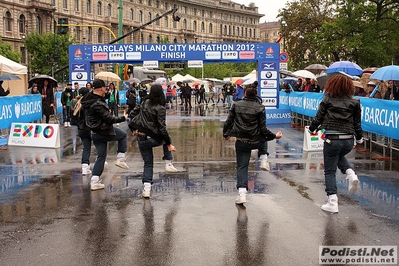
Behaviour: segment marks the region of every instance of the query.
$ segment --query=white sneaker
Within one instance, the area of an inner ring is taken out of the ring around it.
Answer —
[[[92,191],[97,190],[104,189],[105,187],[105,185],[101,183],[101,178],[100,180],[93,182],[91,182],[90,186]]]
[[[129,167],[126,163],[126,158],[118,158],[115,163],[115,165],[121,168],[125,169],[129,169]]]
[[[174,173],[179,171],[174,167],[172,163],[167,163],[165,166],[165,171],[168,172],[172,172]]]
[[[338,213],[338,199],[336,194],[332,194],[334,195],[330,195],[329,194],[327,203],[321,206],[321,209],[328,212],[334,213]]]
[[[71,127],[71,126],[70,122],[67,122],[67,127]]]
[[[151,184],[149,183],[145,183],[143,184],[143,188],[142,197],[145,198],[150,198],[151,186]]]
[[[267,160],[260,160],[260,168],[265,171],[270,171],[270,165]]]
[[[68,127],[68,126],[67,122],[64,122],[64,127]]]
[[[91,174],[90,166],[87,164],[82,164],[82,175],[87,175]]]
[[[349,182],[348,187],[348,193],[351,194],[355,193],[357,189],[357,186],[359,182],[358,178],[354,171],[351,169],[347,169],[346,172],[346,178]]]
[[[242,204],[246,203],[246,194],[242,193],[240,193],[236,199],[235,203],[238,204]]]

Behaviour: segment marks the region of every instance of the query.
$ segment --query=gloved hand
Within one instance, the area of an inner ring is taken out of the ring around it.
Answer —
[[[356,144],[362,144],[364,141],[362,137],[361,139],[357,140],[356,139]]]

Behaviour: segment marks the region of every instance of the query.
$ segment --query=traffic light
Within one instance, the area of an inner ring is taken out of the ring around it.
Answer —
[[[63,26],[57,25],[57,33],[60,34],[67,34],[68,30],[68,26]],[[58,18],[58,24],[68,24],[68,18]]]

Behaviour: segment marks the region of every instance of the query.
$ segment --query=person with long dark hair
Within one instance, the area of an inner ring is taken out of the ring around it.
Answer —
[[[165,172],[177,172],[177,170],[172,163],[172,151],[176,151],[166,127],[166,106],[165,96],[161,84],[157,83],[153,83],[148,96],[144,98],[142,103],[137,105],[131,114],[131,122],[129,126],[134,135],[137,135],[138,145],[141,154],[144,161],[144,167],[142,179],[143,185],[143,191],[142,196],[145,198],[149,198],[153,181],[153,170],[154,164],[153,151],[153,147],[162,146],[164,155],[162,159],[165,161]]]
[[[265,142],[275,139],[280,139],[282,136],[282,132],[272,133],[266,126],[266,115],[265,108],[261,103],[261,99],[257,94],[257,87],[258,83],[257,82],[245,89],[244,97],[241,101],[235,102],[230,109],[228,116],[223,128],[223,137],[227,140],[231,137],[236,137],[235,147],[236,151],[237,168],[237,182],[238,196],[236,200],[236,204],[241,204],[246,203],[246,195],[248,188],[248,168],[252,150],[257,149],[260,151],[267,152],[265,149]]]
[[[349,181],[348,193],[355,193],[359,180],[352,167],[345,157],[354,147],[354,136],[356,139],[356,143],[360,145],[363,141],[361,123],[361,111],[360,100],[353,97],[355,90],[352,80],[343,75],[336,75],[329,79],[324,88],[324,97],[320,104],[317,112],[309,127],[309,131],[313,134],[320,128],[325,129],[325,135],[323,151],[324,159],[325,191],[328,197],[327,203],[321,206],[322,210],[334,213],[338,213],[338,204],[336,180],[337,166]]]

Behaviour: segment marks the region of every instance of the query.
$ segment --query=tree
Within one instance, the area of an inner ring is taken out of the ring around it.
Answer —
[[[34,32],[25,38],[25,45],[29,53],[31,54],[30,67],[33,73],[45,74],[52,73],[56,66],[67,65],[69,60],[68,57],[68,46],[76,41],[71,38],[69,33],[64,35],[58,35],[51,32],[40,34],[38,32]]]
[[[2,38],[0,35],[0,55],[1,55],[16,62],[20,62],[22,56],[21,52],[17,51],[12,51],[12,45],[9,43],[4,42],[3,43]]]

